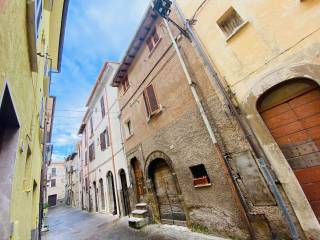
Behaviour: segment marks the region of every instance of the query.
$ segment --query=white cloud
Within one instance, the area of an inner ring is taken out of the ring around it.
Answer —
[[[57,96],[57,100],[53,131],[53,136],[52,141],[54,145],[54,151],[53,158],[62,159],[67,155],[74,151],[75,145],[78,140],[77,132],[80,126],[85,110],[85,104],[104,61],[108,60],[119,61],[127,48],[135,32],[143,14],[149,2],[148,0],[95,0],[91,1],[83,0],[70,1],[68,13],[62,61],[62,73],[53,75],[52,94]],[[74,110],[72,111],[62,111],[64,110]]]

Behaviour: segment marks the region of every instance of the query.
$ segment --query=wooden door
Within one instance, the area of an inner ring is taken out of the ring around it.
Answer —
[[[120,171],[120,175],[122,190],[122,197],[123,201],[124,213],[125,216],[129,214],[130,212],[130,207],[129,196],[127,184],[125,171],[123,169]]]
[[[320,90],[318,86],[307,89],[304,92],[292,97],[288,96],[287,99],[279,104],[272,106],[262,111],[261,115],[274,138],[278,144],[294,172],[318,220],[320,220]]]
[[[49,195],[48,199],[48,203],[50,207],[52,206],[56,206],[57,200],[57,194],[53,194],[55,195]]]
[[[133,164],[133,168],[135,180],[136,186],[136,191],[138,200],[141,200],[144,194],[144,190],[143,177],[142,171],[139,162],[138,164],[138,160],[134,159],[132,163]]]
[[[180,202],[177,189],[175,180],[168,166],[165,162],[159,162],[155,168],[154,177],[154,185],[159,206],[160,217],[163,222],[168,223],[175,224],[175,221],[185,221],[186,219],[182,206]]]

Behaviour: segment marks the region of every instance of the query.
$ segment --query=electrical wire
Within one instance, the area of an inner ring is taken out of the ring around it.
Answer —
[[[200,10],[204,5],[207,1],[208,0],[204,0],[199,6],[196,10],[193,15],[189,21],[192,22],[194,21],[196,16],[199,12]]]

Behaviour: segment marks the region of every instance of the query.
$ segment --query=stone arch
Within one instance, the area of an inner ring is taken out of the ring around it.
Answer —
[[[100,194],[101,210],[105,210],[105,194],[104,187],[104,183],[102,178],[100,178],[99,181]]]
[[[162,159],[168,165],[176,179],[177,184],[178,182],[178,178],[177,180],[176,174],[174,169],[173,164],[170,158],[164,153],[160,151],[155,151],[151,153],[147,158],[144,170],[146,180],[150,179],[150,172],[151,168],[150,167],[154,161],[158,159]],[[177,186],[179,193],[180,194],[181,194],[181,190],[179,186]]]
[[[116,216],[117,213],[117,207],[116,194],[114,180],[115,182],[112,171],[108,171],[107,176],[106,174],[107,182],[108,200],[108,202],[109,212]]]
[[[268,128],[260,114],[257,107],[259,100],[264,94],[277,86],[299,79],[303,79],[311,81],[320,85],[320,65],[314,64],[298,64],[290,66],[281,67],[255,79],[243,93],[239,93],[238,98],[241,110],[246,116],[249,125],[255,134],[258,141],[267,159],[282,185],[283,188],[291,204],[297,218],[303,230],[307,236],[315,236],[320,233],[320,228],[318,222],[298,181],[287,160]]]
[[[155,212],[154,216],[159,219],[162,223],[177,224],[181,223],[186,221],[186,217],[185,212],[183,207],[181,191],[178,181],[177,176],[174,170],[172,162],[168,156],[162,152],[156,151],[149,155],[145,167],[145,176],[146,176],[149,194],[151,193],[153,197],[153,209]]]
[[[10,207],[13,181],[15,164],[16,164],[16,154],[18,150],[19,133],[20,129],[20,125],[17,112],[14,103],[9,87],[7,83],[5,83],[3,91],[0,96],[0,190],[1,188],[0,197],[0,216],[1,214],[0,223],[0,231],[4,239],[8,239],[10,235]],[[26,146],[27,151],[24,149],[26,155],[25,168],[25,177],[27,181],[24,182],[28,185],[24,187],[32,187],[31,174],[31,168],[27,167],[26,166],[31,166],[31,153],[28,146]]]
[[[121,193],[123,208],[123,212],[125,216],[129,214],[130,212],[130,208],[129,193],[128,189],[127,178],[125,170],[121,168],[120,170],[119,168],[119,176],[121,183]]]

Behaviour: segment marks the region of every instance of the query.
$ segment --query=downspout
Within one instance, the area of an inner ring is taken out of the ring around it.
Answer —
[[[119,217],[121,216],[120,203],[119,193],[118,189],[117,176],[118,175],[116,171],[115,161],[113,144],[112,137],[111,123],[110,114],[109,104],[107,90],[106,92],[106,88],[104,88],[106,96],[107,118],[108,116],[108,131],[110,144],[112,156],[112,162],[114,174],[114,179],[115,183],[116,193],[117,203],[118,201],[117,207],[119,215]]]
[[[213,144],[219,160],[223,168],[225,176],[226,176],[229,184],[232,191],[232,194],[241,213],[242,217],[245,221],[252,239],[256,239],[255,233],[252,227],[242,203],[238,192],[231,177],[230,169],[227,164],[220,147],[215,136],[212,128],[210,124],[207,116],[202,105],[198,94],[195,88],[195,83],[193,82],[189,72],[188,71],[186,64],[182,56],[176,41],[169,26],[168,22],[165,18],[164,21],[167,29],[174,48],[176,52],[182,68],[184,73],[186,77],[191,91],[201,116],[204,122]]]
[[[235,117],[241,128],[246,138],[253,150],[258,159],[258,164],[265,179],[277,202],[288,225],[292,239],[298,239],[298,232],[293,220],[289,213],[284,200],[279,190],[265,161],[266,157],[262,149],[256,136],[245,119],[238,112],[232,101],[220,80],[218,75],[213,67],[209,58],[203,48],[200,40],[186,19],[183,13],[179,7],[175,0],[172,1],[177,11],[180,18],[187,30],[190,36],[192,42],[195,46],[196,50],[202,59],[207,69],[213,80],[213,85],[219,92],[223,96],[223,100],[227,105],[230,109],[232,113]]]

